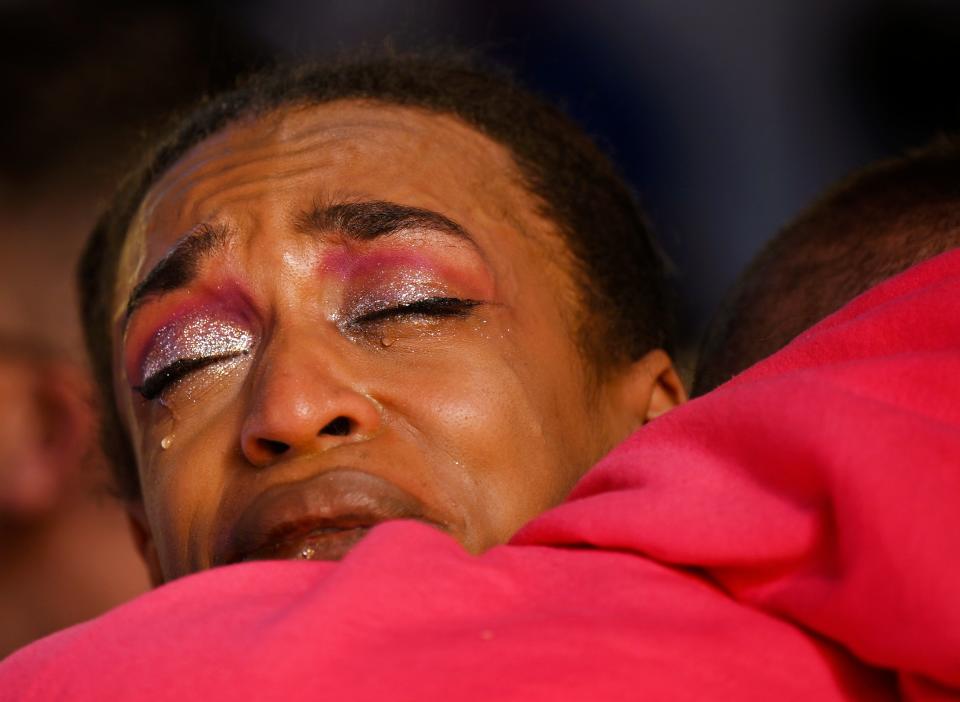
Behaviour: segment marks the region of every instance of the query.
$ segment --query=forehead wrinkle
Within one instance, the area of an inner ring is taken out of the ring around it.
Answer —
[[[498,170],[517,171],[512,156],[500,143],[491,140],[473,127],[450,115],[372,100],[344,99],[318,105],[307,104],[287,106],[270,113],[233,122],[193,147],[152,189],[147,199],[157,202],[168,199],[183,198],[186,192],[202,186],[205,180],[218,178],[232,170],[278,158],[297,158],[307,154],[320,156],[329,166],[351,160],[364,144],[386,145],[391,151],[406,146],[418,151],[425,144],[436,144],[436,136],[421,121],[407,122],[396,119],[397,114],[414,114],[455,139],[459,148]],[[413,135],[418,144],[397,144],[397,132]],[[356,139],[358,131],[363,137]]]
[[[190,189],[178,207],[178,219],[189,221],[215,220],[225,213],[237,208],[246,209],[245,205],[251,202],[251,195],[259,195],[265,182],[270,184],[270,198],[275,199],[277,195],[298,195],[302,192],[305,179],[316,171],[316,165],[306,165],[298,168],[292,168],[267,175],[238,173],[233,180],[217,183],[208,187]]]
[[[368,131],[388,127],[392,130],[412,133],[424,131],[419,125],[404,122],[396,119],[397,114],[417,114],[422,116],[441,118],[445,115],[428,110],[377,100],[358,98],[344,98],[318,104],[306,102],[282,107],[267,117],[275,120],[275,129],[285,140],[301,139],[303,135],[319,132],[330,133],[336,137],[358,130]],[[349,123],[343,124],[344,117],[349,117]],[[251,125],[257,122],[247,122]]]
[[[501,152],[504,148],[467,124],[450,115],[374,101],[346,99],[322,104],[285,107],[267,115],[233,123],[196,145],[170,169],[153,191],[157,197],[178,196],[204,179],[218,176],[232,169],[279,157],[297,158],[324,145],[332,150],[324,155],[333,163],[349,160],[352,154],[338,152],[356,150],[364,142],[397,147],[396,134],[400,132],[415,136],[419,142],[434,143],[436,135],[428,132],[421,123],[405,123],[392,117],[398,113],[412,113],[438,126],[456,139],[460,147],[489,159],[491,145]],[[286,148],[277,153],[276,146],[302,143],[296,148]],[[205,170],[202,165],[217,162],[218,168]],[[183,185],[179,185],[185,172],[189,174]],[[344,118],[353,120],[347,124],[341,123]],[[362,134],[362,139],[355,138],[358,132]],[[169,185],[164,185],[163,181],[174,181]],[[506,155],[512,166],[512,157]]]
[[[245,151],[232,154],[226,159],[215,154],[202,160],[203,164],[218,164],[215,168],[186,169],[183,175],[171,174],[153,188],[145,199],[145,206],[151,213],[167,203],[181,201],[177,209],[183,219],[201,220],[206,218],[201,211],[207,201],[228,191],[267,181],[279,182],[315,174],[325,168],[355,159],[358,148],[355,141],[347,140],[342,144],[337,140],[324,139],[278,154],[272,147],[266,146],[252,153]],[[303,166],[292,165],[282,169],[274,168],[272,173],[255,172],[259,164],[285,159],[293,160],[304,159]],[[280,191],[288,191],[298,187],[294,182]],[[331,148],[319,150],[320,144]]]
[[[300,117],[310,111],[327,111],[331,108],[343,108],[344,104],[360,107],[363,103],[347,100],[314,105],[282,108],[270,114],[231,123],[194,146],[170,168],[162,180],[182,180],[178,172],[195,170],[211,162],[221,162],[223,166],[214,170],[202,170],[187,181],[191,185],[200,179],[222,174],[232,168],[278,157],[297,157],[314,150],[319,145],[336,145],[340,142],[355,143],[356,132],[363,132],[366,141],[382,141],[393,144],[396,136],[375,139],[376,132],[386,127],[392,132],[423,133],[422,128],[385,117],[378,118],[378,113],[393,112],[387,104],[375,104],[376,113],[370,114],[371,103],[363,109],[366,118],[346,124],[314,118],[304,124]],[[288,146],[277,153],[277,145]],[[301,144],[292,149],[291,144]]]
[[[244,178],[243,170],[276,158],[275,154],[265,150],[260,154],[235,154],[232,159],[225,159],[217,154],[203,160],[202,164],[216,164],[216,167],[205,168],[201,167],[184,169],[182,174],[171,173],[152,189],[145,200],[153,211],[168,202],[183,201],[179,208],[180,213],[189,214],[194,212],[194,202],[204,199],[204,191],[213,189],[217,193],[234,186],[230,179],[225,183],[219,181],[235,172],[238,183],[261,179],[262,175]]]

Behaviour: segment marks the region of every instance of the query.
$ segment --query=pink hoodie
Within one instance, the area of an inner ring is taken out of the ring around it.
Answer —
[[[332,696],[355,700],[821,700],[960,699],[960,329],[960,251],[927,262],[865,294],[770,358],[716,391],[642,428],[587,474],[567,502],[530,523],[510,544],[473,558],[443,534],[417,523],[395,522],[380,526],[339,564],[304,562],[249,563],[205,572],[175,581],[96,619],[27,647],[0,664],[0,700],[314,700]]]

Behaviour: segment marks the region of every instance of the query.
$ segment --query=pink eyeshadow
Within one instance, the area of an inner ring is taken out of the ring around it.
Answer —
[[[381,251],[361,254],[350,250],[338,249],[323,256],[320,266],[321,271],[334,274],[342,279],[346,279],[359,276],[368,276],[382,272],[400,268],[432,271],[437,270],[438,266],[434,258],[426,254],[408,251]]]
[[[493,294],[492,283],[488,273],[484,268],[485,275],[478,275],[470,265],[456,265],[438,259],[438,255],[426,249],[384,249],[360,253],[352,247],[335,249],[323,256],[318,267],[320,275],[334,277],[351,286],[360,282],[367,286],[394,279],[432,281],[435,288],[454,288],[469,292],[472,297],[485,298]]]
[[[239,352],[252,348],[253,340],[250,307],[246,294],[235,284],[217,285],[213,290],[196,292],[172,308],[165,308],[161,323],[151,335],[137,345],[136,352],[130,355],[127,369],[128,377],[141,383],[155,373],[181,358],[195,358]]]

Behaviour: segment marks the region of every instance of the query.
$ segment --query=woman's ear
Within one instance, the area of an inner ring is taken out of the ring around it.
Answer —
[[[144,506],[140,500],[127,502],[126,507],[128,520],[136,547],[146,565],[152,586],[157,587],[165,582],[154,540],[147,521]]]
[[[686,402],[688,398],[686,390],[670,357],[665,351],[658,349],[647,353],[639,362],[643,364],[653,381],[652,387],[644,418],[645,423],[669,411]]]
[[[621,370],[614,382],[616,395],[613,399],[613,404],[625,423],[625,436],[650,421],[687,401],[686,391],[669,355],[661,349],[654,349],[638,359],[631,362]]]

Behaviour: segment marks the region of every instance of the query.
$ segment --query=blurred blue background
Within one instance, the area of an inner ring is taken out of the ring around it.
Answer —
[[[235,74],[279,58],[328,56],[358,46],[413,49],[443,45],[478,50],[512,67],[526,85],[562,104],[614,157],[640,194],[664,246],[676,265],[683,306],[683,330],[689,347],[745,261],[830,182],[870,160],[898,153],[960,123],[960,99],[952,81],[960,65],[960,3],[929,0],[727,0],[640,0],[493,2],[474,0],[341,1],[307,2],[292,0],[176,3],[28,2],[0,1],[0,48],[4,107],[0,121],[0,207],[21,207],[24,201],[54,200],[74,183],[93,213],[138,145],[164,115],[203,92],[230,84]],[[39,237],[68,259],[86,231],[84,215]],[[57,315],[42,308],[26,314],[22,302],[0,304],[0,325],[8,327]],[[7,228],[0,256],[12,261],[24,255],[38,267],[44,259]],[[8,279],[7,297],[15,295],[16,275]]]

